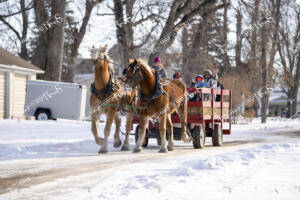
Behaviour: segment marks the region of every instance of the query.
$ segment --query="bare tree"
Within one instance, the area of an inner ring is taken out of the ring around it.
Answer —
[[[69,40],[65,42],[65,55],[66,65],[63,65],[64,69],[62,72],[62,80],[69,82],[73,81],[74,72],[74,68],[76,63],[76,60],[79,54],[78,51],[81,44],[86,33],[88,25],[92,15],[93,9],[103,2],[105,1],[103,0],[85,0],[85,9],[84,16],[81,21],[79,24],[79,22],[74,20],[74,17],[67,15],[66,20],[66,29],[65,33]],[[68,13],[72,12],[73,13],[74,12],[70,11]]]
[[[62,60],[63,56],[64,34],[64,24],[66,0],[61,1],[57,0],[51,2],[49,1],[44,1],[34,0],[34,4],[35,22],[39,30],[37,33],[37,37],[34,43],[34,47],[32,59],[33,64],[34,64],[45,70],[45,74],[39,75],[40,78],[47,80],[51,80],[60,81],[61,79]],[[61,21],[53,26],[52,21],[58,19]]]
[[[19,3],[15,4],[11,4],[13,5],[7,9],[7,14],[2,13],[0,16],[0,20],[9,30],[13,32],[19,42],[20,46],[20,51],[19,55],[26,60],[28,60],[29,56],[27,46],[27,40],[29,24],[28,13],[33,7],[33,4],[31,0],[26,6],[26,4],[25,0],[19,0]],[[15,17],[17,18],[20,14],[21,16],[21,31],[18,30],[15,26],[10,23],[10,18]],[[18,9],[17,11],[12,11],[15,10],[14,7]],[[17,43],[15,43],[15,44],[17,48]],[[21,6],[18,8],[17,5]]]
[[[172,45],[175,39],[178,30],[185,25],[188,21],[192,19],[198,15],[203,16],[205,12],[207,16],[208,15],[214,12],[219,9],[224,7],[224,4],[216,5],[217,0],[204,0],[200,2],[197,2],[197,6],[195,8],[191,9],[192,0],[188,0],[184,1],[180,0],[174,0],[170,8],[169,14],[166,22],[162,30],[158,40],[154,46],[154,51],[152,51],[148,59],[148,63],[151,64],[155,56],[159,55],[163,55],[168,47]],[[167,42],[161,42],[165,40]]]
[[[114,0],[114,6],[113,10],[115,18],[116,28],[116,33],[118,45],[121,55],[121,61],[122,65],[127,66],[127,57],[134,57],[138,54],[136,51],[145,45],[149,42],[154,31],[158,26],[160,22],[159,19],[159,15],[164,12],[165,8],[158,5],[160,4],[156,2],[152,3],[154,4],[148,3],[142,5],[143,1],[129,0],[126,1]],[[136,42],[137,38],[134,36],[134,32],[138,30],[138,26],[142,26],[144,22],[148,21],[150,20],[152,21],[152,25],[149,32],[146,33],[140,41],[140,43]],[[137,5],[137,10],[134,9],[134,5]],[[137,19],[139,15],[139,19]]]
[[[297,94],[299,85],[300,75],[300,51],[299,47],[300,43],[300,9],[299,5],[291,4],[287,3],[284,8],[286,9],[281,12],[282,17],[280,23],[280,29],[278,47],[278,51],[280,56],[280,60],[283,70],[282,79],[285,85],[282,85],[283,89],[287,95],[287,96],[290,101],[287,102],[287,106],[288,110],[287,115],[289,117],[296,114],[297,108]],[[291,16],[294,16],[295,21],[297,26],[290,26],[289,24]]]

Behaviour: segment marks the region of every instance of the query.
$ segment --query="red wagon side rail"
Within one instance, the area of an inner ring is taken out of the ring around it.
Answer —
[[[189,112],[187,122],[190,123],[201,124],[204,128],[206,124],[211,124],[211,128],[214,129],[214,123],[220,123],[224,134],[231,134],[231,128],[232,98],[232,94],[231,90],[220,90],[209,88],[188,88],[187,91],[190,94],[194,94],[194,95],[198,94],[202,97],[200,101],[188,101],[188,106]],[[175,113],[172,117],[172,123],[180,123],[180,117]],[[191,113],[194,109],[200,112],[196,114]],[[219,101],[215,101],[217,95],[219,97]],[[209,96],[209,98],[205,99],[204,96]]]

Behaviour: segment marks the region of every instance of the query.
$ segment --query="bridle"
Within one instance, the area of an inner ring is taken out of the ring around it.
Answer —
[[[131,88],[132,87],[133,88],[135,83],[139,82],[143,80],[143,76],[140,68],[141,68],[139,64],[138,64],[134,67],[133,63],[132,65],[131,63],[126,70],[125,74],[124,72],[125,78],[125,83],[129,84]],[[129,79],[128,73],[131,68],[133,68],[132,70],[132,74],[133,74],[131,78]]]

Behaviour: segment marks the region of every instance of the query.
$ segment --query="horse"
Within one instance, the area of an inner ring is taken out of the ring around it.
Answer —
[[[108,153],[108,140],[110,133],[112,123],[115,122],[116,128],[114,136],[114,147],[116,148],[120,147],[122,143],[120,139],[120,133],[121,119],[118,113],[118,110],[120,105],[124,99],[130,102],[131,94],[126,93],[122,87],[122,83],[120,79],[115,79],[113,76],[114,71],[112,65],[112,61],[109,57],[107,53],[107,44],[103,47],[98,48],[93,47],[90,51],[91,51],[91,58],[94,65],[94,81],[91,85],[90,107],[91,109],[91,130],[93,134],[96,144],[100,145],[101,147],[98,153]],[[129,135],[131,130],[133,114],[126,114],[126,136],[121,151],[129,151]],[[106,114],[106,122],[104,130],[104,139],[98,136],[98,132],[99,118],[102,113]]]
[[[139,87],[142,107],[138,112],[140,124],[137,143],[133,153],[141,152],[147,126],[150,118],[155,118],[159,120],[159,127],[161,142],[159,153],[166,153],[174,150],[173,133],[173,126],[170,115],[176,111],[180,114],[181,130],[181,139],[185,142],[190,142],[191,138],[186,133],[187,129],[186,125],[187,117],[187,99],[186,86],[182,81],[177,79],[171,80],[160,81],[159,74],[145,63],[141,60],[128,59],[129,66],[126,69],[124,82],[132,88]],[[169,135],[169,139],[168,146],[166,146],[166,127]]]

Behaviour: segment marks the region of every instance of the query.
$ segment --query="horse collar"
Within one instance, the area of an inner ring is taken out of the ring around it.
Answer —
[[[141,100],[147,104],[154,99],[159,98],[163,93],[162,85],[161,82],[160,77],[158,72],[156,70],[155,75],[155,90],[152,94],[148,95],[144,95],[142,92],[140,96],[141,98]]]
[[[96,96],[100,95],[104,95],[106,96],[110,94],[114,91],[115,87],[115,83],[113,81],[113,75],[110,71],[110,78],[108,83],[105,88],[101,90],[97,90],[95,87],[94,82],[92,83],[91,84],[90,92],[94,94]]]

